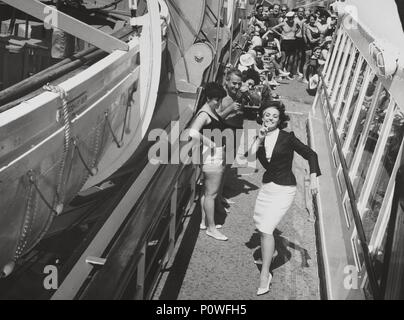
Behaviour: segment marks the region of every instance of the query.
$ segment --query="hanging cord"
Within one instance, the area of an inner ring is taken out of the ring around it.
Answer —
[[[121,148],[123,144],[119,141],[118,140],[114,132],[111,124],[109,120],[109,116],[108,112],[105,112],[105,117],[107,126],[112,136],[113,141],[115,142],[118,148]]]
[[[58,86],[55,86],[48,83],[48,84],[43,87],[43,89],[58,94],[62,102],[62,106],[61,110],[62,112],[62,117],[58,116],[59,120],[62,119],[62,124],[64,127],[64,148],[59,170],[57,178],[57,190],[56,190],[58,202],[57,207],[63,207],[63,205],[65,194],[65,184],[63,180],[66,163],[67,156],[69,152],[71,143],[71,114],[68,107],[67,94],[64,89]]]
[[[35,215],[38,209],[36,198],[34,195],[34,189],[35,179],[34,174],[32,170],[30,170],[27,175],[28,175],[30,185],[27,196],[27,205],[24,220],[16,250],[15,250],[13,262],[17,261],[23,253],[25,249],[28,242],[28,238],[29,234],[32,229],[33,216]]]
[[[37,183],[37,178],[34,172],[35,171],[30,170],[28,173],[29,181],[32,186],[34,186],[35,190],[36,190],[40,197],[48,208],[52,211],[52,213],[58,214],[59,212],[55,209],[52,207],[51,203],[47,200],[42,192],[39,187]]]
[[[44,203],[51,211],[51,215],[49,216],[44,229],[42,230],[41,234],[45,233],[49,226],[55,215],[59,215],[63,210],[64,192],[64,183],[63,179],[66,161],[67,156],[70,148],[71,122],[71,116],[68,109],[67,96],[66,92],[61,87],[50,85],[49,83],[43,87],[43,89],[50,92],[57,93],[62,101],[62,116],[64,128],[64,150],[62,159],[57,176],[57,188],[56,190],[57,202],[55,206],[52,205],[38,186],[37,179],[35,172],[31,170],[27,173],[29,180],[29,182],[34,188]],[[31,201],[34,197],[32,192],[32,188],[30,188],[30,193],[28,203],[27,212],[20,240],[16,250],[14,259],[17,260],[23,253],[26,249],[28,236],[32,226],[33,220],[31,213],[32,210],[36,211],[38,206],[34,205],[34,210],[32,207]],[[60,121],[60,116],[58,112],[57,120]]]
[[[27,210],[22,231],[20,237],[14,256],[13,262],[17,261],[22,255],[28,252],[37,245],[49,229],[54,217],[58,215],[62,212],[62,207],[58,205],[54,208],[42,192],[38,184],[37,177],[36,173],[32,170],[29,170],[27,174],[29,182],[31,186],[29,191],[28,200]],[[37,235],[33,241],[27,248],[29,242],[28,238],[31,232],[35,217],[38,212],[38,205],[34,193],[34,189],[40,197],[44,203],[51,211],[43,227]]]
[[[75,150],[76,150],[80,160],[81,161],[85,168],[91,176],[95,176],[97,174],[98,170],[96,167],[91,168],[90,165],[88,165],[84,158],[78,145],[79,142],[77,138],[73,138],[72,141],[75,148]]]

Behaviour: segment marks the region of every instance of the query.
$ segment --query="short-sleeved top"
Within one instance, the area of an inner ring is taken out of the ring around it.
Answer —
[[[294,22],[292,26],[291,26],[285,22],[280,26],[282,30],[281,34],[282,34],[284,40],[295,40],[295,35],[298,29],[297,24]]]

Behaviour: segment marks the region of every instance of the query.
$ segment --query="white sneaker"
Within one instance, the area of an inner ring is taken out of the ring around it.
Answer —
[[[279,71],[280,76],[284,76],[285,77],[291,74],[289,73],[291,72],[287,72],[280,70]]]
[[[272,80],[267,83],[271,86],[279,86],[280,85],[276,80]]]
[[[301,78],[303,78],[303,74],[299,72],[297,72],[297,75]]]
[[[208,230],[207,229],[206,234],[209,236],[217,240],[225,241],[228,240],[228,237],[227,237],[220,232],[216,230],[215,232],[211,232]]]
[[[226,203],[229,204],[235,204],[235,201],[234,201],[230,199],[223,198]]]

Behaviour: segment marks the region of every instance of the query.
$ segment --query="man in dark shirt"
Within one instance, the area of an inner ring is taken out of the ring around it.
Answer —
[[[266,20],[266,25],[267,29],[271,28],[279,24],[280,12],[280,5],[278,4],[274,4],[273,7],[273,13],[268,15],[267,19]],[[275,38],[279,40],[280,40],[280,35],[276,33],[274,33],[273,36]]]
[[[266,22],[266,26],[270,28],[271,28],[277,25],[279,20],[280,5],[276,4],[273,7],[273,13],[268,15]]]

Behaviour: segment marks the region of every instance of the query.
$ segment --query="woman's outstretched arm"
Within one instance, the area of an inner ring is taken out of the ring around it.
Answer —
[[[308,146],[303,143],[295,136],[293,132],[290,132],[291,138],[291,143],[294,151],[295,151],[308,161],[310,170],[310,188],[312,194],[317,194],[318,190],[317,177],[321,175],[321,171],[319,166],[317,153]]]

